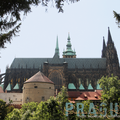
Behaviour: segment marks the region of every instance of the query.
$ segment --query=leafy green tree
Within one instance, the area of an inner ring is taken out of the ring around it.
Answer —
[[[29,102],[31,103],[27,102],[29,103],[25,103],[22,105],[21,112],[23,114],[28,110],[30,110],[31,114],[33,111],[36,111],[38,104],[37,102]]]
[[[35,119],[43,120],[41,119],[48,120],[63,120],[63,119],[66,120],[64,119],[65,117],[65,116],[62,111],[62,109],[59,102],[55,99],[57,98],[51,97],[49,98],[51,99],[46,100],[48,101],[42,102],[38,105],[35,115],[34,113],[32,120],[33,119],[37,120]]]
[[[13,111],[14,107],[13,105],[9,105],[7,108],[7,114]]]
[[[101,87],[103,91],[102,92],[102,97],[101,95],[102,102],[107,103],[107,104],[111,102],[113,103],[117,102],[118,104],[120,101],[120,79],[117,78],[119,77],[111,75],[111,77],[106,76],[106,77],[103,76],[99,81],[100,87]]]
[[[20,110],[15,108],[11,113],[7,114],[7,117],[6,115],[5,120],[21,120],[22,116],[21,112],[20,111]]]
[[[90,104],[90,100],[86,100],[82,102],[84,106],[84,112],[88,118],[88,113]]]
[[[57,95],[59,96],[55,97],[51,96],[48,100],[43,102],[43,101],[39,103],[40,104],[34,102],[28,103],[23,104],[21,109],[19,110],[14,109],[12,112],[8,114],[5,120],[67,120],[67,117],[65,115],[65,111],[64,107],[66,102],[70,102],[68,100],[67,89],[64,87],[62,87],[61,92]]]
[[[63,86],[62,86],[61,90],[58,94],[56,98],[60,103],[61,104],[62,110],[63,112],[65,110],[65,106],[66,102],[70,102],[68,99],[68,95],[67,88]]]
[[[5,104],[7,103],[1,99],[0,100],[0,119],[4,119],[7,114],[7,113],[11,112],[14,108],[13,107],[9,107],[9,105],[10,105],[12,101],[9,102],[9,104]],[[11,109],[8,109],[9,108]]]
[[[119,24],[120,26],[120,14],[116,13],[118,12],[113,11],[114,15],[114,19],[115,18],[117,22],[115,22],[119,25],[117,26],[120,27]]]
[[[37,0],[1,0],[0,3],[0,47],[4,48],[5,47],[5,43],[7,42],[11,42],[12,37],[17,35],[15,34],[20,31],[19,30],[21,23],[20,24],[21,18],[20,14],[22,11],[24,15],[31,11],[31,5],[39,5],[37,4],[41,1]]]
[[[48,117],[49,119],[49,113],[46,111],[48,111],[47,104],[44,100],[44,102],[42,101],[38,104],[35,114],[33,114],[33,118],[31,119],[35,120],[39,119],[37,120],[44,120],[42,119],[47,120]]]
[[[29,102],[31,103],[27,103],[23,104],[21,109],[20,110],[18,109],[14,109],[11,113],[7,114],[7,118],[6,116],[5,120],[29,120],[33,118],[33,116],[36,111],[38,103],[34,102]]]
[[[38,119],[43,120],[41,119],[48,120],[66,120],[67,118],[65,115],[65,107],[64,109],[66,102],[69,102],[68,98],[67,89],[63,86],[61,90],[61,93],[60,91],[56,98],[54,97],[50,97],[50,99],[49,99],[45,102],[38,103],[40,104],[38,106],[36,112],[33,117],[34,119]]]
[[[60,102],[57,101],[56,98],[52,97],[47,101],[47,106],[48,110],[47,111],[49,114],[49,119],[52,120],[60,119],[61,118],[62,120],[63,116],[62,118],[63,114],[62,109],[61,110]]]
[[[56,7],[59,11],[59,12],[63,12],[62,6],[63,7],[65,1],[68,1],[66,0],[54,0],[56,1],[48,0],[0,0],[0,48],[5,48],[5,43],[10,42],[11,42],[12,37],[17,35],[15,34],[19,32],[19,30],[21,23],[20,24],[21,20],[21,13],[23,13],[23,15],[27,15],[27,13],[31,12],[31,6],[38,6],[40,4],[43,6],[47,6],[50,1],[55,3]],[[72,2],[75,1],[79,1],[77,0],[73,0]]]

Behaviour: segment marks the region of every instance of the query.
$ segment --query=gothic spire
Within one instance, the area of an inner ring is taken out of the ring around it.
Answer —
[[[104,36],[103,38],[103,45],[102,54],[102,58],[105,57],[106,57],[106,46]]]
[[[68,32],[68,41],[70,41],[70,36]]]
[[[106,50],[106,46],[104,36],[103,39],[103,50]]]
[[[57,38],[56,43],[55,54],[58,54],[59,57],[59,53],[58,40],[58,35]]]
[[[68,50],[72,51],[71,46],[72,46],[70,40],[70,36],[68,32],[68,41],[66,47],[67,45],[67,50]]]
[[[108,26],[108,40],[107,44],[112,43],[113,43],[110,31],[110,28]]]

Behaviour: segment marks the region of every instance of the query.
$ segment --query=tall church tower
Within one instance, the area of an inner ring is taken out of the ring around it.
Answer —
[[[106,46],[104,36],[103,38],[103,43],[102,56],[100,57],[105,58],[106,56]]]
[[[116,49],[114,45],[114,42],[112,41],[111,32],[110,34],[110,30],[108,27],[108,38],[106,50],[106,56],[105,54],[106,60],[106,67],[108,76],[111,76],[112,73],[115,77],[117,74],[119,73],[117,73],[119,68],[119,64],[118,57]]]
[[[57,38],[56,43],[55,54],[58,54],[59,57],[59,53],[58,40],[58,35]]]
[[[76,52],[72,50],[71,45],[72,47],[70,40],[70,35],[68,33],[68,39],[66,47],[67,47],[66,51],[63,51],[63,58],[76,58]]]

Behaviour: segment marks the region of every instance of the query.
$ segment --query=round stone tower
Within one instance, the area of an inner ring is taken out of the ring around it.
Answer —
[[[50,80],[42,73],[40,71],[37,73],[29,79],[28,80],[24,82],[23,91],[23,99],[22,104],[29,102],[38,102],[45,101],[51,97],[49,96],[54,96],[54,83]]]

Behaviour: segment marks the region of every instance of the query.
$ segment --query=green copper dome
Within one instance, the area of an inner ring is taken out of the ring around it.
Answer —
[[[76,52],[72,50],[71,45],[72,47],[70,40],[70,35],[68,33],[68,39],[66,47],[67,47],[66,51],[63,51],[63,55],[69,56],[73,56],[76,55]]]

